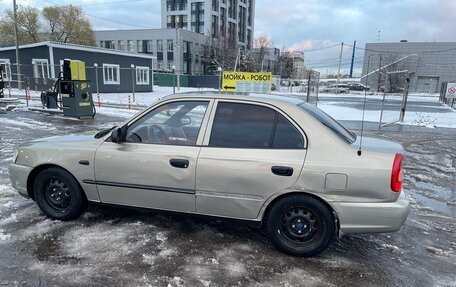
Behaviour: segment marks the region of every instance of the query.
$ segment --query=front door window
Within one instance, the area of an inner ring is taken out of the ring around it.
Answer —
[[[195,146],[204,116],[208,105],[208,101],[182,101],[165,104],[155,109],[131,125],[127,131],[126,141],[129,142],[170,145]]]

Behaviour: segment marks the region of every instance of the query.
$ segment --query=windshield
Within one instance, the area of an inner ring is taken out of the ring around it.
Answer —
[[[297,105],[305,111],[310,115],[320,122],[334,133],[340,138],[350,144],[356,141],[356,135],[341,124],[325,113],[316,107],[307,103],[303,102]]]

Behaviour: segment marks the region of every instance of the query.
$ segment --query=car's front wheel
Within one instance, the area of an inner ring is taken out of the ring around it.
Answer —
[[[34,188],[34,196],[38,206],[45,215],[52,219],[67,221],[79,217],[84,211],[87,205],[87,201],[76,179],[68,172],[60,168],[52,167],[41,171],[36,177],[33,188]]]
[[[305,195],[292,195],[279,199],[272,207],[267,218],[267,226],[269,235],[274,244],[281,250],[292,255],[303,256],[310,256],[318,254],[328,246],[334,236],[336,225],[332,211],[325,206],[321,201],[311,196]]]

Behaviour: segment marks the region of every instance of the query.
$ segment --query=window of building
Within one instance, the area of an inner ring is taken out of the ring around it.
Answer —
[[[149,68],[147,67],[137,66],[136,69],[136,84],[141,85],[148,85],[149,83]]]
[[[10,60],[8,59],[0,59],[0,65],[2,69],[1,69],[3,73],[3,80],[6,82],[11,81],[11,67]]]
[[[238,148],[254,148],[299,149],[304,147],[304,140],[302,136],[290,122],[279,113],[269,108],[262,106],[249,104],[231,103],[219,103],[217,109],[212,129],[210,141],[209,145],[213,147]]]
[[[167,50],[168,52],[172,52],[173,50],[173,40],[167,40]]]
[[[147,43],[147,53],[153,53],[153,42],[152,40],[148,40]]]
[[[217,37],[218,33],[218,28],[219,26],[218,21],[218,17],[214,15],[212,15],[212,23],[211,27],[212,31],[211,30],[212,36],[213,37]]]
[[[164,70],[165,68],[164,62],[163,60],[159,60],[157,61],[158,67],[159,70]]]
[[[48,59],[32,59],[33,69],[35,79],[36,78],[49,78],[49,66]]]
[[[111,64],[103,64],[103,76],[104,84],[120,84],[120,67],[119,65]]]
[[[118,50],[123,51],[125,51],[125,41],[123,40],[119,40],[118,43]]]
[[[172,70],[173,69],[174,61],[170,60],[168,60],[167,64],[168,64],[167,68],[168,70]]]
[[[159,52],[163,52],[163,40],[157,40],[157,51]]]
[[[218,12],[219,8],[219,0],[212,0],[212,7],[213,11],[214,11]]]
[[[145,52],[143,48],[143,40],[137,40],[137,52],[141,53]]]
[[[132,40],[127,40],[128,51],[130,52],[134,52],[134,44]]]

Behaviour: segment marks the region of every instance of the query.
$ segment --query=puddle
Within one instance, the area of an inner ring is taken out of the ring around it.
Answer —
[[[452,205],[449,205],[445,202],[430,198],[423,195],[419,194],[414,191],[409,191],[410,195],[418,201],[420,205],[429,207],[433,209],[435,211],[442,214],[452,217],[456,217],[456,206]]]

